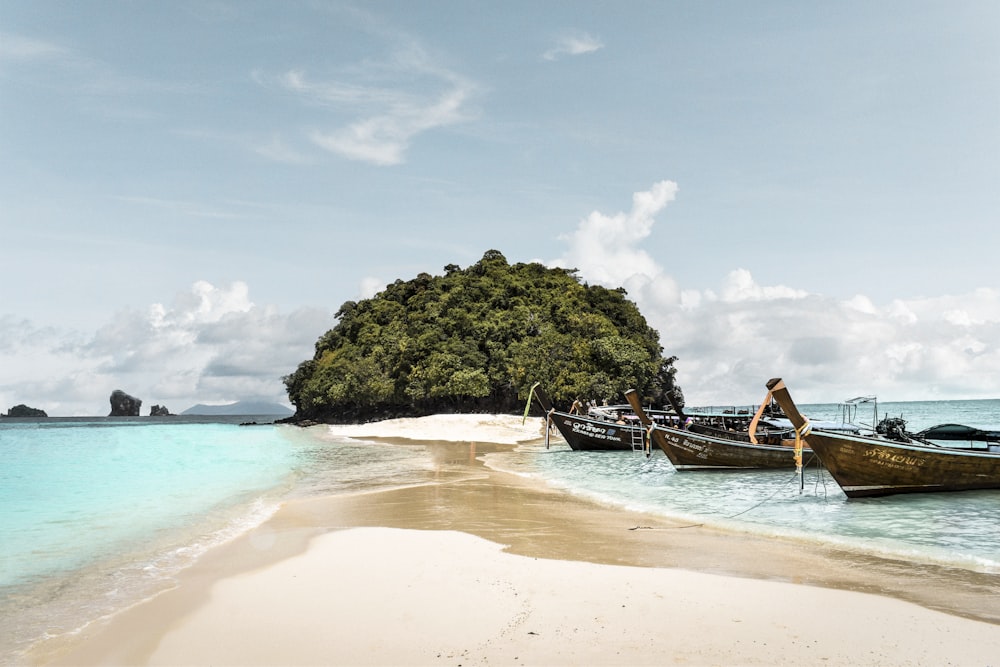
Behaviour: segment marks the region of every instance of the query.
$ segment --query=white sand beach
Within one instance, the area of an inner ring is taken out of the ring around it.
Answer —
[[[530,558],[502,553],[500,546],[463,533],[361,527],[317,537],[306,553],[258,571],[220,581],[212,588],[209,601],[168,629],[147,662],[154,665],[203,664],[277,665],[282,664],[557,665],[776,664],[901,665],[994,664],[1000,653],[1000,628],[883,597],[783,583],[731,578],[674,569],[651,569]]]
[[[1000,660],[1000,625],[977,619],[975,611],[996,603],[974,599],[976,587],[952,600],[948,580],[922,587],[922,574],[817,549],[810,550],[702,529],[644,530],[627,530],[652,519],[604,508],[520,478],[481,468],[475,477],[459,476],[425,487],[289,502],[263,526],[209,553],[181,577],[177,588],[83,631],[80,636],[33,656],[38,664],[83,665],[595,665],[996,665]],[[539,438],[538,422],[507,416],[440,416],[421,420],[399,420],[331,430],[358,437],[422,439],[459,452]]]

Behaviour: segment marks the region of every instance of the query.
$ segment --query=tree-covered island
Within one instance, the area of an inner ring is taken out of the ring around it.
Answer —
[[[491,249],[476,263],[464,270],[450,263],[441,277],[422,273],[410,281],[396,280],[373,298],[343,303],[336,315],[338,323],[317,340],[314,356],[283,379],[296,413],[289,421],[356,422],[395,417],[462,412],[516,413],[523,410],[532,384],[539,381],[557,405],[577,399],[622,402],[625,390],[632,388],[652,404],[665,405],[667,392],[674,388],[674,357],[664,357],[658,336],[623,290],[583,284],[572,269],[549,268],[537,263],[509,264],[501,252]]]

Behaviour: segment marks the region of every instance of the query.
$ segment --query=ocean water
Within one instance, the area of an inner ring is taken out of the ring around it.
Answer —
[[[16,663],[21,651],[46,637],[76,632],[86,624],[173,586],[178,573],[211,547],[240,534],[270,517],[284,499],[433,482],[438,465],[430,448],[419,443],[393,444],[331,435],[328,429],[272,425],[240,426],[247,418],[171,418],[0,420],[0,664]],[[913,495],[849,501],[825,471],[807,466],[803,489],[792,471],[677,473],[659,451],[649,458],[632,452],[574,452],[556,438],[548,449],[540,438],[511,450],[485,455],[489,467],[541,479],[558,488],[616,506],[742,531],[818,542],[986,572],[1000,572],[1000,533],[995,520],[1000,491]],[[948,421],[1000,430],[1000,400],[878,404],[879,415],[903,416],[912,431]],[[811,405],[802,410],[813,419],[839,418],[837,405]],[[872,422],[868,407],[861,407],[855,420]]]
[[[847,549],[1000,574],[1000,527],[995,520],[1000,503],[1000,489],[954,493],[900,495],[881,498],[848,500],[832,477],[814,462],[806,465],[801,482],[795,471],[699,471],[677,472],[662,453],[656,450],[651,457],[631,452],[574,452],[562,445],[548,449],[523,447],[515,452],[494,455],[491,465],[507,471],[540,477],[557,487],[608,504],[734,530],[827,544]],[[869,426],[885,415],[904,418],[911,433],[941,423],[959,423],[990,430],[1000,430],[1000,399],[861,404],[851,416],[855,424]],[[843,408],[837,404],[800,405],[802,412],[814,420],[841,420]]]

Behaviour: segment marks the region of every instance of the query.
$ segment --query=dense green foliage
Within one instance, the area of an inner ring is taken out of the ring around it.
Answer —
[[[7,414],[0,414],[0,417],[21,418],[44,418],[48,416],[46,412],[43,410],[30,407],[24,404],[20,404],[10,408]]]
[[[532,383],[540,382],[557,405],[578,398],[623,402],[623,393],[629,388],[662,405],[665,390],[673,386],[673,358],[664,359],[656,330],[650,328],[634,304],[625,298],[625,291],[581,284],[573,270],[547,268],[538,263],[509,265],[501,253],[492,249],[466,270],[448,264],[442,277],[423,273],[408,282],[398,280],[373,298],[343,304],[337,314],[338,324],[317,340],[315,355],[284,380],[298,420],[349,421],[391,416],[464,411],[512,412],[522,409]]]

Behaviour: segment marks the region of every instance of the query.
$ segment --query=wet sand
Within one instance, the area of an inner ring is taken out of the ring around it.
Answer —
[[[205,556],[182,577],[177,588],[85,630],[79,637],[52,643],[33,656],[35,662],[58,664],[761,664],[995,664],[1000,652],[1000,576],[861,555],[807,544],[730,533],[598,505],[522,477],[485,469],[478,457],[512,445],[482,443],[483,434],[475,429],[434,445],[435,483],[408,488],[288,502],[268,523]],[[375,437],[399,437],[385,424]]]

